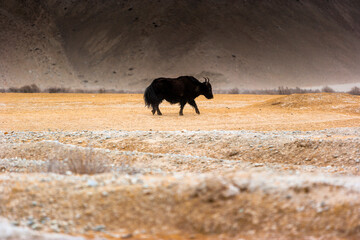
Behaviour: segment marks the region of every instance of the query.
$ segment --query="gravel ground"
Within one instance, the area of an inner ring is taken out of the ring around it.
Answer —
[[[274,131],[270,132],[242,131],[110,131],[54,132],[22,132],[0,133],[0,164],[2,171],[15,172],[42,172],[46,170],[50,160],[64,161],[72,155],[81,153],[86,157],[91,157],[98,161],[105,161],[114,172],[121,172],[129,174],[139,173],[158,174],[156,173],[166,174],[174,172],[204,172],[224,170],[241,170],[256,167],[262,167],[273,171],[290,170],[299,170],[309,172],[317,172],[360,175],[360,128],[339,128],[319,131]]]
[[[360,237],[360,147],[360,128],[338,128],[318,131],[272,131],[268,132],[246,131],[118,131],[114,130],[102,131],[55,132],[0,132],[0,182],[2,206],[0,212],[15,225],[45,231],[79,234],[86,236],[98,235],[110,239],[128,237],[141,239],[164,232],[203,239],[212,234],[224,234],[229,237],[259,238],[326,237],[331,239]],[[100,171],[98,175],[79,175],[76,168],[71,168],[71,163],[82,160],[86,164],[102,163],[93,166]],[[206,234],[201,236],[190,234]]]
[[[27,228],[14,226],[14,223],[9,223],[6,219],[2,218],[0,218],[0,239],[3,240],[83,240],[86,238],[68,236],[61,234],[55,234],[43,233],[31,230]]]

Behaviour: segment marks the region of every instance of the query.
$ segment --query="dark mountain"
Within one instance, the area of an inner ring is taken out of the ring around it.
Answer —
[[[53,86],[91,89],[108,88],[131,90],[142,90],[153,78],[163,76],[194,75],[198,77],[206,76],[213,80],[214,89],[237,88],[270,88],[280,86],[295,87],[360,82],[360,1],[348,0],[275,0],[268,1],[252,0],[228,0],[224,1],[212,0],[164,0],[152,1],[130,0],[78,0],[12,0],[8,1],[2,0],[0,4],[0,88],[35,83],[42,88]]]

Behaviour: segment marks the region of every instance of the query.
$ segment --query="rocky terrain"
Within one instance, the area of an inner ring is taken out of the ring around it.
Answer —
[[[90,232],[100,232],[119,238],[130,233],[135,236],[160,233],[215,234],[240,235],[248,237],[307,236],[335,238],[359,237],[360,201],[360,128],[342,128],[338,129],[302,132],[298,131],[266,132],[244,131],[137,131],[30,132],[14,132],[1,135],[0,157],[1,161],[2,215],[10,219],[13,224],[41,230],[85,235]],[[101,174],[89,175],[74,175],[72,171],[79,171],[71,165],[75,161],[84,161],[88,166],[95,163],[90,159],[94,159]],[[269,221],[275,218],[278,222]]]
[[[105,110],[124,97],[129,105],[124,104],[114,117],[123,122],[123,129],[108,129],[84,124],[92,118],[72,119],[71,124],[59,126],[62,130],[47,129],[53,124],[50,116],[41,123],[42,131],[18,130],[32,127],[26,120],[28,116],[26,111],[16,112],[32,102],[31,114],[40,121],[42,111],[65,111],[64,117],[70,121],[72,114],[64,110],[72,108],[73,101],[61,94],[50,97],[44,93],[40,99],[38,94],[2,94],[1,116],[16,116],[23,124],[16,124],[1,119],[0,144],[0,215],[6,218],[0,225],[7,233],[2,239],[18,239],[21,234],[26,239],[58,239],[58,235],[42,235],[48,233],[67,234],[68,238],[84,239],[358,239],[360,234],[360,129],[358,108],[360,98],[344,94],[316,94],[281,96],[255,96],[217,95],[213,101],[201,100],[198,104],[202,115],[198,116],[189,108],[184,117],[171,116],[179,111],[177,106],[164,106],[164,116],[152,116],[148,109],[134,107],[141,103],[141,95],[103,95],[95,100],[92,94],[81,95],[76,110],[80,116],[84,113],[91,113],[87,101],[94,101],[92,107],[97,109],[96,104],[100,104]],[[148,128],[146,124],[134,126],[134,120],[127,121],[128,114],[135,114],[140,121],[163,122],[152,129],[133,130],[133,128]],[[229,129],[226,118],[220,115],[224,110],[242,129]],[[296,117],[272,125],[280,113],[285,114],[290,110]],[[248,117],[248,122],[257,119],[264,130],[257,130],[256,125],[249,125],[239,120]],[[302,116],[305,122],[297,125],[297,116]],[[215,114],[219,115],[215,126],[209,118],[214,118]],[[197,129],[192,129],[184,122],[192,122]],[[182,125],[174,124],[174,118],[180,118]],[[81,126],[88,126],[87,130],[76,130]],[[259,112],[260,107],[262,116],[250,117]],[[322,120],[316,119],[317,114],[322,114]],[[145,112],[142,116],[137,111]]]
[[[299,87],[319,86],[359,82],[360,44],[360,2],[351,0],[299,0],[251,1],[239,0],[221,1],[205,0],[201,1],[181,0],[152,1],[145,3],[139,0],[75,1],[69,0],[23,1],[0,1],[0,89],[35,84],[41,88],[58,87],[77,89],[98,90],[102,88],[129,91],[141,91],[156,77],[165,76],[194,75],[200,78],[205,76],[211,79],[215,90],[226,89],[276,88],[280,86]]]

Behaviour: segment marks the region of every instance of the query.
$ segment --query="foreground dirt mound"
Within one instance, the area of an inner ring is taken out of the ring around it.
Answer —
[[[316,110],[333,111],[353,113],[360,113],[360,97],[343,93],[313,93],[309,94],[294,94],[270,100],[260,106],[274,107],[278,107],[287,109],[298,110]]]
[[[302,132],[298,131],[268,132],[238,131],[107,131],[53,132],[14,132],[0,135],[0,167],[3,172],[0,176],[1,215],[11,220],[14,224],[39,230],[79,234],[86,236],[96,235],[111,239],[131,235],[134,239],[151,238],[163,234],[165,239],[175,239],[168,234],[180,239],[209,239],[220,234],[226,239],[241,237],[248,239],[266,238],[287,239],[307,237],[324,237],[331,239],[359,237],[360,201],[360,175],[359,128],[338,129]],[[70,167],[74,161],[89,163],[89,157],[109,167],[106,172],[93,176],[76,174],[76,169]]]
[[[284,174],[280,176],[263,172],[241,172],[225,173],[220,176],[209,174],[173,174],[166,176],[120,176],[116,174],[105,174],[94,177],[86,176],[63,176],[48,174],[14,175],[0,176],[2,184],[2,214],[18,224],[40,229],[84,234],[95,231],[107,233],[130,232],[136,235],[166,233],[201,234],[224,234],[230,236],[280,236],[284,238],[313,236],[342,237],[359,237],[360,200],[359,178]]]

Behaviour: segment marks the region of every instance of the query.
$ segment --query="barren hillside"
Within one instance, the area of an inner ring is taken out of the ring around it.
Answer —
[[[360,2],[348,0],[305,0],[248,1],[240,0],[218,1],[209,0],[199,1],[182,0],[156,1],[121,1],[115,0],[101,1],[13,0],[0,2],[0,88],[35,83],[42,88],[57,86],[64,87],[97,89],[102,88],[111,88],[129,90],[142,90],[154,77],[190,74],[200,77],[207,76],[213,79],[215,89],[234,88],[265,88],[283,86],[306,86],[358,82],[360,74]]]

